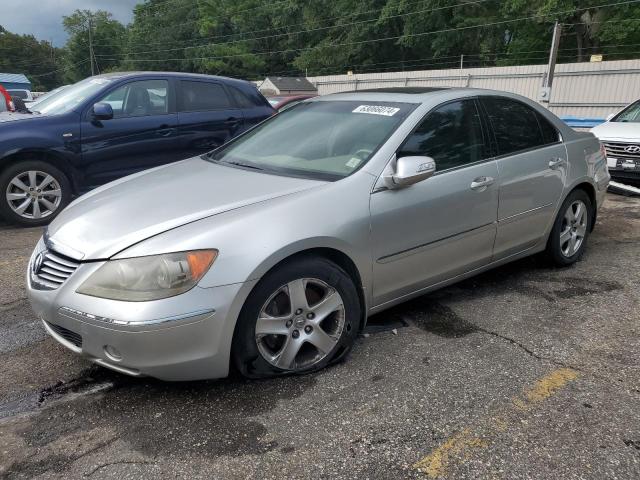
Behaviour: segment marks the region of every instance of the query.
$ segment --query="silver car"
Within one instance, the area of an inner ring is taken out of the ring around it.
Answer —
[[[369,316],[411,298],[513,260],[544,251],[559,265],[570,265],[581,257],[609,182],[605,156],[597,139],[591,133],[576,133],[543,107],[516,95],[476,89],[391,89],[321,96],[302,103],[274,117],[209,154],[132,175],[96,189],[73,202],[51,223],[32,255],[27,272],[28,295],[45,328],[60,344],[100,365],[131,375],[147,375],[170,381],[226,377],[232,362],[243,375],[257,377],[317,370],[347,354]]]

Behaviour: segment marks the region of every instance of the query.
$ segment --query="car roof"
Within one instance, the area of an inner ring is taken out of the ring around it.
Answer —
[[[193,73],[157,71],[130,71],[126,72],[114,72],[98,75],[93,78],[123,79],[128,78],[152,77],[163,76],[167,77],[184,78],[207,80],[215,80],[246,85],[253,85],[251,82],[243,80],[227,77]]]

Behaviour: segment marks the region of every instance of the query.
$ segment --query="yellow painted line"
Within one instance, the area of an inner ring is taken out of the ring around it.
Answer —
[[[430,478],[439,478],[447,475],[447,467],[455,461],[463,461],[467,459],[477,450],[483,448],[488,448],[489,444],[488,438],[494,436],[504,431],[511,425],[515,425],[517,420],[533,407],[552,396],[570,382],[578,377],[578,372],[569,368],[562,368],[552,372],[539,380],[520,397],[512,399],[511,407],[506,408],[504,414],[495,415],[482,422],[474,428],[466,428],[460,432],[455,434],[426,456],[414,464],[412,467],[425,474]]]

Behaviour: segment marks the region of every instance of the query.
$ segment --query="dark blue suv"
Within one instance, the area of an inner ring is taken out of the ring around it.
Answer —
[[[0,213],[7,221],[24,225],[35,226],[47,223],[76,195],[102,184],[132,173],[207,152],[272,115],[274,110],[253,84],[244,81],[206,75],[159,72],[138,72],[134,73],[116,73],[92,77],[65,88],[31,105],[31,113],[0,113]],[[169,196],[184,192],[166,192]]]

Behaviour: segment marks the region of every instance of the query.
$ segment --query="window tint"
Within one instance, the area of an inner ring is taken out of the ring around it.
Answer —
[[[472,163],[484,159],[484,146],[480,118],[474,100],[463,100],[446,104],[429,113],[425,119],[407,139],[400,149],[398,156],[430,156],[436,161],[436,170],[440,171]]]
[[[499,154],[503,155],[544,145],[542,134],[535,111],[529,107],[519,102],[502,98],[483,98],[482,100],[492,125],[496,138]]]
[[[231,103],[223,87],[217,83],[194,81],[181,81],[180,110],[186,112],[214,110],[226,109],[231,108]]]
[[[550,144],[558,142],[560,139],[558,131],[555,128],[547,119],[543,117],[540,113],[536,112],[539,124],[542,134],[544,144]]]
[[[253,101],[243,92],[236,88],[229,85],[228,87],[237,106],[241,108],[251,108],[255,106]]]
[[[145,80],[127,83],[106,95],[99,101],[111,104],[114,114],[114,118],[138,116],[159,115],[168,113],[168,82],[165,80]]]

